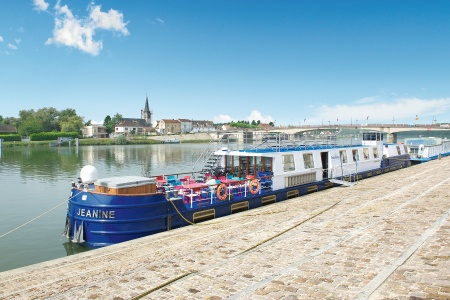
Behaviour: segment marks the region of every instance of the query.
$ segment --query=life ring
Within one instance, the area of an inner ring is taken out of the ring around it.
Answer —
[[[225,200],[228,194],[228,192],[227,188],[225,184],[220,184],[217,189],[217,198],[222,201]]]
[[[259,192],[260,188],[260,182],[256,179],[252,179],[254,180],[250,181],[249,185],[249,189],[251,194],[257,194]]]

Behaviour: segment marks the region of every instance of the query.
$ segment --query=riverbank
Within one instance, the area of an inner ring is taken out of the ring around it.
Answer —
[[[138,299],[142,297],[149,299],[288,299],[450,299],[450,280],[448,273],[450,266],[450,225],[448,200],[450,196],[448,172],[450,168],[450,157],[419,165],[363,180],[353,187],[338,187],[229,216],[112,246],[5,272],[0,273],[0,298],[65,299],[69,298],[88,299]]]
[[[117,138],[87,138],[79,139],[79,146],[89,146],[112,145],[123,145],[160,144],[164,143],[166,140],[177,139],[182,143],[206,143],[211,141],[212,137],[206,133],[191,133],[193,134],[171,135],[151,136],[145,137],[141,136],[129,137],[125,139]],[[29,147],[47,147],[56,141],[16,141],[14,142],[3,142],[3,148]],[[76,142],[72,141],[73,142],[66,142],[56,146],[57,147],[65,147],[74,146]]]

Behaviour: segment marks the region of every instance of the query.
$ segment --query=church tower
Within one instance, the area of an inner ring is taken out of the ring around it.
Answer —
[[[148,100],[148,96],[146,94],[146,98],[145,107],[142,111],[141,109],[141,119],[145,119],[147,125],[151,125],[151,114],[152,114],[149,108]]]

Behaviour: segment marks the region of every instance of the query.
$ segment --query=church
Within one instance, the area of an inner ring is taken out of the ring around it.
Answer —
[[[144,109],[141,110],[141,118],[123,118],[121,122],[115,125],[115,134],[122,134],[126,135],[131,134],[147,134],[155,130],[152,126],[152,113],[149,108],[148,97],[147,95]]]

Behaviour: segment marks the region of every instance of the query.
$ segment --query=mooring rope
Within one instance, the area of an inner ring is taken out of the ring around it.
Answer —
[[[186,219],[177,208],[175,204],[172,202],[174,201],[168,200],[173,206],[178,214],[179,214],[179,216],[189,224],[191,225],[195,225],[196,224]]]
[[[0,235],[0,238],[2,238],[15,231],[29,224],[50,212],[57,208],[68,201],[72,199],[78,195],[83,192],[83,190],[71,197],[67,200],[65,200],[59,204],[43,213],[40,215],[20,225],[13,229],[8,232],[7,232],[2,235]]]

